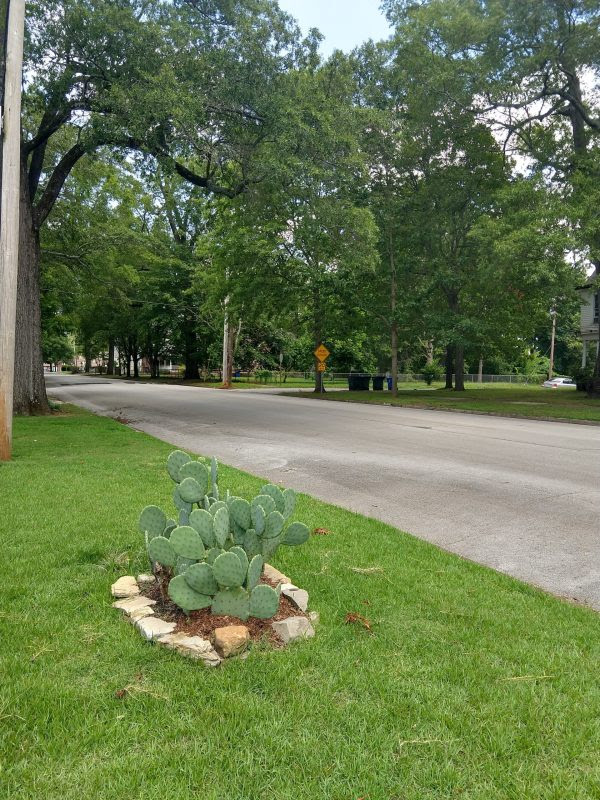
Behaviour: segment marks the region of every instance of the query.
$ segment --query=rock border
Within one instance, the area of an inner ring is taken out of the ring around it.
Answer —
[[[149,642],[161,645],[210,667],[220,666],[224,660],[234,657],[245,658],[250,640],[248,628],[242,624],[234,624],[214,629],[214,643],[207,639],[175,631],[176,623],[164,620],[157,616],[153,608],[157,601],[143,595],[143,587],[155,582],[154,575],[140,574],[137,579],[133,576],[122,576],[111,587],[111,593],[114,598],[113,607],[122,612],[137,629],[142,637]],[[272,630],[285,646],[298,639],[314,637],[315,633],[314,627],[319,621],[318,612],[308,612],[308,618],[304,616],[294,616],[271,623]],[[285,575],[269,564],[264,564],[263,577],[281,587],[281,593],[293,602],[300,611],[307,612],[309,595],[307,591],[298,587]]]

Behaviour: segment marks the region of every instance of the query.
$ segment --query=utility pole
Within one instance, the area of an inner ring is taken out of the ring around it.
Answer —
[[[551,339],[550,354],[549,375],[548,379],[551,380],[553,376],[554,366],[555,335],[556,329],[556,317],[557,313],[555,309],[552,309],[550,313],[552,317],[552,326]]]
[[[19,231],[20,190],[20,151],[21,95],[25,0],[8,0],[3,71],[2,115],[1,120],[2,152],[2,167],[0,203],[0,461],[10,460],[12,449],[12,428],[17,286]]]

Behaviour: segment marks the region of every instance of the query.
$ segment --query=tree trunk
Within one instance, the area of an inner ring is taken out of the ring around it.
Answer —
[[[454,356],[454,352],[452,344],[448,344],[446,347],[445,364],[445,389],[453,389]]]
[[[192,314],[184,320],[184,342],[185,350],[184,357],[185,363],[184,380],[198,380],[198,374],[197,339],[195,328],[195,320]]]
[[[91,345],[88,339],[84,339],[84,356],[85,360],[84,373],[90,373],[92,369],[92,363]]]
[[[107,371],[107,375],[114,375],[115,369],[115,347],[114,338],[109,337],[108,344],[108,356]]]
[[[398,325],[396,317],[397,299],[397,278],[394,259],[392,241],[390,236],[390,269],[391,273],[390,290],[391,331],[391,361],[392,383],[392,397],[398,397]]]
[[[482,384],[483,380],[483,356],[480,356],[479,360],[478,373],[478,383]]]
[[[313,294],[313,307],[314,339],[315,349],[322,343],[321,332],[321,317],[320,312],[318,292],[316,290]],[[314,393],[323,393],[324,391],[323,372],[319,371],[318,367],[320,362],[315,356],[314,362],[315,380]]]
[[[454,391],[465,391],[464,380],[464,347],[462,343],[455,346],[455,384]]]
[[[41,333],[40,274],[40,256],[39,235],[33,225],[31,207],[28,196],[26,175],[22,172],[21,183],[19,248],[17,294],[14,393],[14,413],[24,415],[49,412],[44,378]]]

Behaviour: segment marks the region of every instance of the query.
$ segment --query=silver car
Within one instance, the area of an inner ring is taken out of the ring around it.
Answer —
[[[576,384],[571,378],[563,377],[557,377],[546,381],[543,383],[543,387],[556,389],[561,388],[576,388]]]

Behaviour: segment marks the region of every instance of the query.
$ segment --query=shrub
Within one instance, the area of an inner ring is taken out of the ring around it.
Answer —
[[[424,379],[428,386],[430,386],[434,380],[438,380],[442,377],[443,373],[443,369],[439,363],[433,361],[424,365],[422,373]]]

